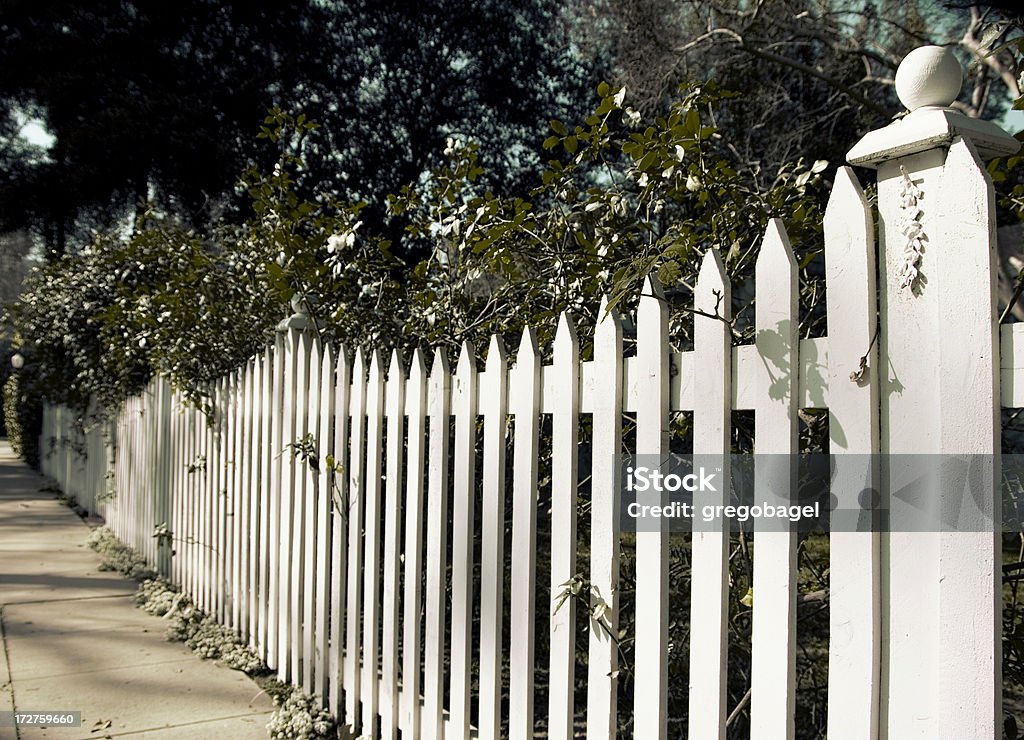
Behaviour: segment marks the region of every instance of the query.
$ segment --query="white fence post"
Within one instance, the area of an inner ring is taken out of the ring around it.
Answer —
[[[912,112],[902,120],[865,136],[847,155],[851,163],[878,168],[882,337],[879,367],[882,373],[880,433],[882,454],[990,454],[999,453],[998,339],[995,313],[993,188],[978,157],[1013,153],[1019,144],[994,124],[967,118],[947,107],[959,91],[960,69],[953,55],[937,46],[912,51],[896,73],[897,93]],[[899,496],[900,487],[909,483],[907,465],[893,463],[882,481],[883,503],[889,506],[893,529],[881,537],[882,597],[882,686],[880,721],[890,738],[995,737],[1001,732],[999,516],[972,531],[909,532],[904,523],[927,513]],[[942,475],[925,492],[926,506],[938,511],[962,505],[963,485]],[[980,494],[992,500],[993,486]]]

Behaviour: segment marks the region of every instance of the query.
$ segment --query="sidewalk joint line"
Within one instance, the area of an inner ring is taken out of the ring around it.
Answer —
[[[17,712],[17,707],[15,695],[14,683],[5,630],[4,625],[4,605],[0,604],[0,641],[3,647],[3,656],[5,661],[11,700],[11,707],[13,711]],[[16,740],[20,740],[20,730],[16,721],[15,723],[15,736]]]

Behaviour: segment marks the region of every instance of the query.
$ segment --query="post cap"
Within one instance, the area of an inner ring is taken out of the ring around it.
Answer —
[[[895,88],[899,99],[908,110],[912,112],[924,107],[949,107],[959,94],[963,79],[963,73],[960,64],[948,48],[939,46],[924,46],[913,50],[900,63],[895,76]]]
[[[292,297],[290,303],[293,312],[291,316],[281,321],[277,327],[277,332],[286,332],[290,329],[296,329],[302,331],[308,328],[310,324],[309,313],[309,305],[310,297],[303,294],[296,293]]]
[[[968,117],[949,107],[959,94],[963,77],[962,68],[949,48],[935,46],[924,46],[911,51],[900,64],[895,77],[896,92],[900,100],[910,111],[906,116],[882,128],[868,133],[847,153],[847,160],[852,164],[874,168],[886,161],[904,157],[931,149],[950,146],[958,136],[970,141],[980,156],[987,159],[1017,153],[1021,143],[993,122]]]

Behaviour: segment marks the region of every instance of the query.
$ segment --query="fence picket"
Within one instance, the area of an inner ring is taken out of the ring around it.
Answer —
[[[363,551],[363,517],[365,490],[363,481],[367,399],[367,383],[364,357],[361,348],[356,350],[351,377],[351,430],[348,473],[349,511],[348,516],[348,550],[345,671],[346,721],[357,730],[359,726],[358,718],[361,705],[361,638]]]
[[[235,496],[237,488],[234,482],[235,472],[238,468],[238,462],[234,455],[237,428],[235,423],[237,400],[236,388],[237,380],[237,372],[232,372],[221,381],[224,416],[221,435],[221,483],[219,494],[223,515],[221,519],[221,537],[223,549],[220,576],[218,581],[221,594],[221,611],[223,623],[230,629],[235,629],[237,622],[233,619],[236,589],[233,584],[233,573],[237,565],[237,556],[235,548],[237,541],[236,529],[238,522]]]
[[[477,729],[480,740],[497,739],[500,735],[502,692],[502,650],[505,516],[505,436],[507,420],[508,363],[504,345],[499,336],[492,335],[487,356],[486,370],[479,380],[480,412],[484,419],[481,561],[479,719]]]
[[[170,461],[170,475],[171,508],[169,526],[172,532],[170,570],[170,582],[180,590],[182,586],[183,532],[183,500],[182,491],[184,483],[181,471],[184,461],[183,418],[178,390],[171,389],[170,422],[172,431],[173,451]]]
[[[404,361],[399,350],[393,350],[391,358],[386,387],[387,451],[386,456],[386,489],[384,502],[385,518],[383,545],[384,553],[382,574],[383,586],[381,656],[381,692],[380,711],[381,721],[379,737],[385,740],[393,740],[397,737],[398,723],[398,655],[399,599],[399,535],[402,506],[403,446],[404,439],[405,395]]]
[[[272,560],[271,520],[274,514],[272,503],[273,498],[274,444],[274,399],[278,395],[275,383],[276,345],[267,348],[258,367],[258,386],[261,390],[259,402],[259,452],[253,452],[259,455],[260,468],[258,537],[260,558],[257,571],[257,633],[256,646],[259,654],[270,666],[268,628],[269,623],[270,571]]]
[[[449,705],[450,722],[445,734],[446,738],[470,739],[470,702],[472,615],[474,555],[473,551],[476,466],[475,458],[477,403],[477,371],[474,348],[464,341],[457,366],[453,390],[452,409],[455,416],[454,493],[452,512],[452,597]]]
[[[202,548],[201,553],[201,608],[209,614],[215,610],[213,561],[216,551],[215,529],[216,483],[217,471],[215,466],[216,424],[216,383],[209,383],[204,390],[211,408],[210,415],[201,417],[203,453],[203,467],[199,474],[201,485],[200,527]]]
[[[255,440],[257,425],[254,412],[255,396],[255,371],[259,360],[254,357],[247,362],[242,382],[242,407],[240,449],[242,474],[239,482],[243,504],[243,524],[241,534],[240,553],[241,559],[239,572],[240,630],[243,638],[250,646],[254,646],[255,620],[255,606],[257,594],[256,564],[258,560],[258,529],[257,525],[259,485],[258,470],[258,460],[253,454],[254,449],[259,449]]]
[[[286,442],[284,427],[286,423],[285,388],[288,377],[285,333],[278,331],[273,358],[272,379],[271,384],[273,392],[270,418],[272,422],[270,451],[268,456],[270,467],[270,496],[268,537],[269,559],[267,602],[267,665],[274,670],[284,663],[284,658],[279,655],[279,643],[278,636],[281,628],[280,599],[282,565],[280,554],[282,522],[282,505],[285,458],[283,446]]]
[[[287,336],[284,385],[283,420],[280,453],[282,466],[282,479],[280,501],[280,528],[278,544],[279,552],[280,581],[278,595],[278,679],[284,681],[297,681],[295,661],[299,646],[294,638],[297,634],[295,619],[298,607],[295,591],[297,585],[294,570],[294,524],[297,514],[297,470],[297,461],[294,452],[294,445],[302,421],[300,393],[302,372],[304,368],[302,345],[302,331],[296,328],[288,328]]]
[[[301,489],[302,515],[297,521],[296,551],[301,564],[301,599],[296,599],[301,605],[301,624],[299,644],[301,648],[301,685],[305,693],[314,694],[315,642],[315,625],[316,571],[318,564],[316,557],[316,508],[317,468],[319,464],[319,448],[320,372],[322,365],[322,347],[318,338],[310,331],[304,351],[308,358],[307,376],[305,382],[307,389],[303,402],[303,413],[305,420],[300,438],[304,445],[300,460],[302,483]],[[308,441],[312,441],[312,448],[304,447]]]
[[[587,693],[587,740],[609,740],[617,734],[619,543],[619,514],[620,500],[618,459],[621,454],[623,365],[622,352],[622,323],[617,311],[608,311],[608,301],[605,296],[601,302],[594,336],[592,433],[591,530],[590,580],[592,584]]]
[[[755,269],[756,333],[755,344],[762,361],[761,384],[755,414],[755,494],[759,503],[788,504],[793,479],[789,464],[797,451],[797,399],[798,357],[797,266],[781,219],[769,222]],[[792,531],[761,531],[762,519],[755,523],[753,579],[751,739],[792,740],[795,729],[796,534]]]
[[[413,354],[405,398],[406,414],[408,418],[407,451],[407,475],[405,519],[403,622],[402,699],[400,726],[405,737],[420,737],[421,654],[422,650],[420,632],[422,624],[423,524],[425,419],[427,410],[426,369],[422,352],[418,348]]]
[[[694,403],[693,438],[694,468],[720,469],[722,482],[716,493],[701,492],[701,504],[728,504],[728,458],[730,449],[732,356],[731,347],[731,287],[717,250],[709,250],[703,258],[694,294],[694,361],[693,365]],[[692,536],[690,635],[689,736],[724,740],[726,724],[728,626],[729,534],[727,526],[717,531],[705,531],[698,525]]]
[[[510,632],[514,637],[510,649],[509,723],[509,737],[515,740],[527,740],[534,735],[534,696],[535,604],[539,432],[541,400],[541,362],[535,330],[528,328],[523,331],[509,385],[509,410],[515,417],[513,484],[512,578],[511,591]]]
[[[665,739],[667,730],[668,591],[668,533],[662,529],[636,533],[636,611],[634,707],[634,737],[638,740]],[[637,314],[637,373],[635,377],[637,388],[637,455],[652,456],[660,461],[668,450],[669,364],[668,310],[661,287],[655,277],[645,279]]]
[[[838,504],[831,517],[830,554],[829,704],[828,737],[873,739],[878,738],[880,634],[880,561],[878,532],[857,530],[857,522],[851,521],[849,511],[858,519],[862,508],[861,491],[878,488],[877,471],[869,470],[870,479],[865,480],[865,455],[878,453],[878,411],[879,387],[876,334],[876,281],[872,215],[863,192],[850,168],[839,168],[824,217],[829,353],[829,399],[830,448],[835,467],[832,488]],[[858,371],[862,355],[867,361],[868,372],[859,382],[852,382],[850,374]],[[844,460],[845,455],[855,455],[851,464]]]
[[[329,656],[329,709],[339,717],[349,717],[344,714],[343,693],[352,685],[346,682],[344,640],[346,624],[351,624],[352,619],[346,611],[348,545],[347,528],[350,506],[348,491],[349,408],[352,379],[350,375],[351,367],[346,348],[338,347],[335,375],[333,379],[334,397],[332,408],[334,423],[332,452],[334,465],[329,472],[329,495],[332,528],[331,543],[330,651]]]
[[[201,449],[199,442],[199,426],[200,422],[195,404],[186,399],[185,416],[185,423],[188,440],[185,468],[186,484],[185,494],[187,511],[186,526],[187,530],[186,551],[186,563],[184,589],[190,596],[194,602],[198,603],[198,582],[200,563],[198,555],[201,544],[198,527],[199,517],[199,481],[202,475],[196,468]]]
[[[226,465],[224,452],[227,434],[227,419],[229,415],[226,394],[226,378],[221,378],[214,382],[212,404],[214,415],[211,440],[210,478],[211,514],[210,526],[213,549],[209,554],[211,607],[214,618],[222,622],[224,618],[224,600],[223,575],[225,560],[229,550],[226,546],[225,530],[226,524],[226,501],[224,485]]]
[[[445,352],[438,347],[434,354],[428,385],[429,451],[426,544],[427,542],[424,623],[424,696],[421,729],[424,740],[440,740],[443,736],[443,703],[446,603],[446,581],[448,530],[448,462],[450,442],[449,422],[451,407],[452,386],[449,365]]]
[[[377,737],[379,700],[380,604],[381,485],[383,446],[384,380],[384,362],[380,349],[371,353],[367,391],[367,433],[363,540],[364,544],[363,592],[362,685],[362,709],[360,734]]]
[[[560,318],[554,341],[554,360],[551,377],[559,392],[554,402],[552,419],[551,552],[550,592],[549,737],[567,740],[573,738],[575,657],[575,599],[563,597],[575,575],[576,555],[579,421],[579,347],[573,320],[564,312]]]
[[[315,491],[315,533],[316,543],[314,561],[316,570],[315,593],[314,636],[312,650],[315,657],[313,692],[321,697],[324,704],[332,713],[336,705],[330,704],[329,655],[331,647],[330,608],[332,601],[331,581],[334,564],[332,557],[332,524],[329,481],[330,475],[327,464],[327,456],[333,452],[332,416],[334,405],[335,370],[334,357],[329,346],[324,346],[318,376],[320,389],[319,393],[316,484]]]

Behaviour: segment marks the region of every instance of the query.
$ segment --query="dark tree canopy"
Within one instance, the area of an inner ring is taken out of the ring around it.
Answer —
[[[895,71],[903,56],[918,45],[937,44],[952,46],[969,69],[957,107],[969,116],[997,118],[1019,93],[1014,56],[1000,46],[1019,33],[1019,24],[1000,23],[1001,14],[965,5],[958,8],[933,0],[707,0],[683,2],[672,0],[573,0],[579,20],[573,29],[582,49],[602,66],[602,75],[627,87],[626,102],[647,115],[660,111],[681,81],[711,79],[743,94],[717,121],[724,139],[769,187],[782,167],[802,157],[843,163],[847,149],[865,132],[886,124],[901,108],[892,88]]]
[[[488,162],[496,186],[511,185],[537,157],[534,149],[548,118],[559,114],[583,95],[585,76],[568,52],[555,1],[535,0],[513,3],[442,0],[412,4],[398,2],[283,0],[268,4],[234,0],[40,2],[8,0],[0,8],[0,113],[36,111],[56,140],[46,160],[5,155],[1,160],[0,215],[6,228],[34,225],[57,252],[89,228],[119,223],[146,199],[198,226],[245,206],[237,179],[248,162],[269,166],[276,154],[254,140],[261,119],[273,105],[323,124],[302,145],[309,172],[303,186],[371,200],[372,206],[440,160],[447,134],[477,138],[502,158]],[[367,217],[383,220],[383,210],[371,208]]]

